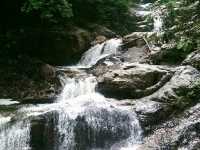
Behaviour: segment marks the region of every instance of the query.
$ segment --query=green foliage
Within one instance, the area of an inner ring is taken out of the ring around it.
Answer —
[[[193,41],[191,39],[184,37],[183,37],[178,41],[177,45],[177,49],[182,50],[187,53],[191,52],[193,48]]]
[[[72,9],[72,5],[67,1],[69,0],[26,0],[26,1],[20,10],[26,14],[39,14],[41,20],[46,20],[52,22],[57,23],[60,21],[66,20],[67,19],[73,16]]]
[[[128,11],[129,13],[129,6],[130,0],[71,0],[71,1],[73,8],[74,15],[74,19],[77,23],[81,24],[85,22],[95,22],[99,24],[101,24],[108,27],[122,32],[128,28],[130,28],[131,21],[132,21],[132,26],[134,21],[133,19],[131,20],[129,16]]]
[[[169,1],[167,4],[168,13],[166,18],[165,19],[165,24],[166,30],[171,37],[170,38],[175,40],[178,44],[177,43],[177,48],[182,50],[187,53],[188,51],[188,53],[195,50],[200,48],[200,43],[199,39],[200,33],[200,5],[198,0],[181,0],[179,1]]]
[[[129,4],[133,0],[22,0],[18,1],[6,0],[2,0],[4,1],[0,7],[0,16],[1,20],[0,29],[0,54],[4,55],[3,52],[9,51],[9,53],[15,53],[12,55],[16,55],[16,53],[24,53],[33,54],[38,53],[38,50],[42,44],[42,39],[44,39],[46,35],[52,31],[58,30],[60,31],[67,32],[69,28],[69,30],[73,30],[73,26],[77,26],[91,30],[90,26],[98,24],[107,27],[116,32],[121,34],[125,34],[135,30],[135,19],[131,16],[129,16]],[[29,48],[27,42],[32,44],[31,48]]]

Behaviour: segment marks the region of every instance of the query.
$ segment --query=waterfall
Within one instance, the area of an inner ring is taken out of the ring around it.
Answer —
[[[133,150],[141,140],[142,131],[135,113],[130,108],[126,108],[117,105],[107,99],[102,95],[96,92],[95,89],[97,82],[96,77],[87,73],[84,69],[80,69],[80,67],[87,68],[95,64],[101,59],[110,55],[115,55],[119,53],[118,48],[122,44],[122,39],[112,39],[100,44],[98,44],[87,51],[83,56],[77,66],[69,67],[63,67],[63,70],[70,69],[75,71],[80,70],[74,77],[62,77],[62,84],[64,84],[64,88],[62,92],[54,103],[50,104],[26,105],[18,108],[18,110],[14,112],[14,114],[7,117],[0,116],[0,150],[37,150],[37,148],[44,150],[113,150],[124,150],[130,148]],[[39,145],[37,142],[37,139],[42,139],[43,144]]]
[[[152,3],[145,3],[142,1],[141,0],[139,5],[138,3],[138,7],[135,12],[136,16],[142,18],[142,21],[139,22],[139,27],[142,26],[140,27],[147,25],[147,21],[146,23],[145,21],[147,17],[152,17],[153,21],[153,32],[162,32],[163,26],[162,12],[161,12],[160,8],[154,8],[152,7]]]
[[[160,14],[158,13],[160,12],[153,12],[154,28],[153,31],[156,32],[161,32],[162,30],[163,25],[163,21]]]
[[[0,132],[0,150],[30,150],[29,144],[30,138],[30,122],[28,121],[22,121],[12,124],[6,123],[10,120],[8,118],[4,118],[7,122],[2,125],[1,123]],[[0,118],[2,120],[4,119],[2,118]]]
[[[120,39],[111,39],[107,41],[100,44],[98,44],[93,47],[84,53],[83,56],[80,61],[78,65],[83,66],[90,67],[98,62],[98,60],[99,60],[105,57],[113,54],[116,55],[118,52],[118,48],[122,42],[122,40]]]
[[[91,76],[86,77],[77,79],[71,78],[66,79],[66,85],[61,95],[58,99],[58,103],[62,103],[62,108],[59,112],[59,117],[57,126],[59,130],[59,135],[66,135],[60,142],[59,150],[72,148],[73,149],[77,148],[75,143],[80,142],[82,146],[81,149],[84,149],[86,144],[85,138],[89,138],[87,140],[91,144],[91,148],[96,147],[103,146],[99,145],[98,141],[102,139],[97,136],[103,131],[109,135],[112,130],[112,134],[110,139],[118,141],[121,137],[127,139],[122,142],[114,145],[108,144],[103,145],[108,147],[111,146],[110,150],[116,150],[116,145],[119,150],[125,149],[124,147],[128,146],[133,148],[135,144],[141,140],[141,129],[135,113],[130,110],[121,109],[114,105],[101,95],[95,91],[95,86],[97,83],[95,77]],[[75,130],[84,137],[77,137],[76,132],[74,134],[74,130]],[[84,126],[83,131],[78,131],[82,129],[78,129]],[[128,118],[125,122],[124,118]],[[65,104],[68,104],[66,109]],[[122,134],[119,133],[121,130]]]

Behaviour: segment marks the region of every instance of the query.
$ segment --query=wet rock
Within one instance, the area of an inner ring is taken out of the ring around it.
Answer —
[[[185,65],[190,65],[194,67],[199,70],[200,70],[200,51],[198,50],[194,52],[193,52],[190,54],[188,56],[183,62],[182,64]]]
[[[155,56],[155,45],[158,45],[160,42],[162,38],[162,34],[158,34],[155,32],[135,32],[131,34],[123,37],[123,43],[120,48],[121,48],[122,53],[121,56],[125,61],[130,62],[148,63],[152,63],[151,62],[150,56],[154,54]]]
[[[166,106],[168,105],[163,103],[147,100],[139,100],[135,102],[135,106],[134,107],[140,121],[140,123],[144,130],[146,134],[154,128],[152,126],[159,123],[163,117],[164,117],[169,114],[171,110],[167,110],[170,108]]]
[[[157,91],[148,97],[145,97],[145,99],[149,99],[150,100],[159,102],[170,103],[177,102],[177,98],[180,96],[184,96],[186,93],[184,92],[188,92],[192,89],[192,85],[199,79],[200,79],[200,74],[195,68],[188,66],[182,66],[176,68],[176,71],[172,78],[162,87]]]
[[[103,75],[98,77],[98,81],[97,90],[102,93],[106,96],[109,97],[113,97],[121,99],[122,98],[140,98],[151,94],[157,90],[165,84],[170,78],[172,74],[172,73],[169,68],[165,67],[160,67],[148,65],[138,64],[128,64],[124,65],[119,65],[117,69],[113,69],[109,70],[104,74]]]
[[[39,116],[33,117],[32,116],[30,131],[30,145],[32,150],[53,150],[56,145],[55,144],[56,133],[54,121],[54,117],[52,116],[55,116],[54,113],[47,113]]]
[[[30,117],[31,123],[30,134],[31,132],[30,142],[32,150],[41,150],[64,149],[62,148],[69,149],[83,150],[92,149],[109,149],[114,144],[122,140],[125,140],[133,134],[133,131],[135,137],[140,136],[140,130],[138,122],[136,119],[135,113],[127,110],[121,110],[110,106],[110,109],[89,106],[79,114],[71,116],[69,112],[63,111],[62,110],[49,112],[36,116]]]
[[[121,59],[125,62],[134,63],[138,62],[141,63],[148,63],[149,61],[148,57],[149,53],[149,49],[145,46],[141,47],[132,47],[130,48],[121,55]]]
[[[95,110],[90,110],[86,111],[84,116],[78,116],[76,119],[77,123],[74,129],[75,134],[75,138],[76,148],[82,150],[82,149],[95,148],[104,148],[109,149],[110,146],[116,142],[120,140],[125,139],[129,137],[131,133],[130,129],[132,128],[130,124],[131,119],[129,115],[125,113],[117,111],[118,110],[109,111],[105,109],[99,109]]]
[[[46,80],[51,80],[55,78],[56,76],[56,69],[52,66],[48,64],[43,64],[42,66],[41,64],[40,71],[41,77]]]
[[[120,68],[120,67],[123,63],[123,59],[120,58],[122,57],[111,56],[113,55],[106,57],[100,60],[93,66],[88,70],[88,73],[94,74],[95,76],[99,76],[98,77],[103,75],[110,70],[115,70]]]
[[[143,98],[136,101],[135,108],[136,112],[138,115],[140,121],[146,131],[150,129],[151,131],[152,125],[153,125],[157,124],[163,120],[168,118],[173,113],[182,111],[184,108],[196,103],[198,102],[196,101],[199,97],[198,86],[199,83],[195,83],[200,79],[200,74],[196,69],[189,66],[182,66],[175,69],[177,70],[171,79],[162,87],[161,88],[151,95]]]
[[[90,44],[93,46],[97,44],[100,44],[106,41],[108,39],[104,36],[101,35],[97,36],[93,42]]]
[[[161,38],[161,34],[159,37],[159,34],[156,32],[134,32],[130,34],[123,37],[124,41],[126,42],[131,41],[135,39],[145,39],[149,42],[152,41],[156,42],[157,41]]]
[[[195,150],[199,149],[200,143],[200,138],[199,134],[200,128],[200,121],[199,117],[200,113],[200,104],[195,105],[197,106],[192,107],[184,112],[183,114],[172,118],[171,120],[164,123],[159,127],[151,134],[145,138],[144,143],[139,149],[151,150],[158,149],[178,149]]]

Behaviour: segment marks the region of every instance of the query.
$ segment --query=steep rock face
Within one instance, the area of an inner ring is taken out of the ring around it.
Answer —
[[[198,104],[193,107],[192,107],[185,111],[184,112],[183,114],[176,117],[174,117],[169,121],[166,122],[161,125],[151,134],[147,137],[145,138],[144,143],[139,149],[151,150],[160,149],[180,149],[195,150],[199,149],[200,143],[200,138],[199,134],[200,126],[200,121],[199,117],[200,113],[200,104]]]
[[[119,66],[119,68],[111,70],[109,70],[103,75],[98,77],[98,85],[97,87],[98,91],[109,97],[126,98],[138,98],[146,96],[151,94],[157,90],[165,84],[170,78],[172,74],[172,72],[169,68],[165,67],[160,67],[148,65],[136,64],[126,64],[128,65],[123,65]]]
[[[141,124],[148,130],[153,125],[158,124],[161,120],[166,119],[167,119],[169,115],[175,112],[182,110],[183,108],[188,106],[194,103],[196,103],[195,98],[198,98],[199,96],[198,90],[194,90],[192,89],[196,88],[195,82],[199,80],[200,78],[200,73],[195,69],[189,66],[182,66],[184,67],[179,67],[175,69],[177,70],[175,73],[169,82],[168,82],[162,87],[157,91],[151,95],[143,98],[136,101],[135,109],[137,114],[138,114]],[[191,96],[189,93],[193,91],[194,92]]]

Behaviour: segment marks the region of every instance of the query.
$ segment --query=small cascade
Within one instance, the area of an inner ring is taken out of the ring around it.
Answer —
[[[151,28],[153,28],[152,31],[155,32],[162,32],[163,24],[162,13],[160,9],[161,8],[153,8],[153,4],[151,3],[145,3],[142,1],[140,1],[140,3],[136,9],[136,10],[133,11],[139,19],[138,26],[140,31],[141,31],[143,27],[151,25],[153,27],[147,29],[149,30],[147,30],[149,33]],[[146,18],[151,17],[153,22],[151,23],[147,21],[148,19]]]
[[[82,79],[70,78],[66,79],[65,84],[66,82],[66,84],[61,95],[58,100],[58,101],[65,102],[69,100],[73,99],[79,96],[86,95],[90,94],[95,92],[95,89],[96,81],[94,77],[87,77],[89,78]]]
[[[162,32],[163,22],[163,21],[159,12],[153,12],[152,17],[153,15],[154,23],[154,27],[153,31],[156,32]]]
[[[69,67],[64,67],[63,70],[67,69],[77,74],[72,77],[68,77],[62,76],[62,84],[64,84],[64,88],[62,92],[55,102],[50,104],[26,105],[21,107],[16,111],[14,116],[2,117],[0,119],[0,150],[76,150],[124,150],[130,148],[134,149],[137,144],[140,143],[142,131],[135,113],[129,108],[122,106],[120,106],[107,99],[102,95],[98,93],[95,89],[97,82],[95,77],[87,73],[84,68],[90,67],[98,62],[97,61],[107,56],[119,54],[118,49],[122,41],[121,39],[112,39],[100,44],[98,44],[87,51],[82,58],[77,66]],[[37,143],[38,139],[41,139],[42,143]]]
[[[0,128],[0,150],[29,150],[31,149],[29,145],[30,139],[30,122],[28,121],[22,121],[12,124],[8,123],[9,118],[6,118],[6,123],[2,124]],[[2,119],[1,117],[0,119]]]
[[[78,65],[81,66],[91,67],[91,66],[96,64],[98,61],[99,60],[105,57],[113,54],[116,55],[118,52],[118,47],[121,45],[122,41],[121,39],[111,39],[107,41],[100,44],[98,44],[93,47],[83,54],[83,55]]]

